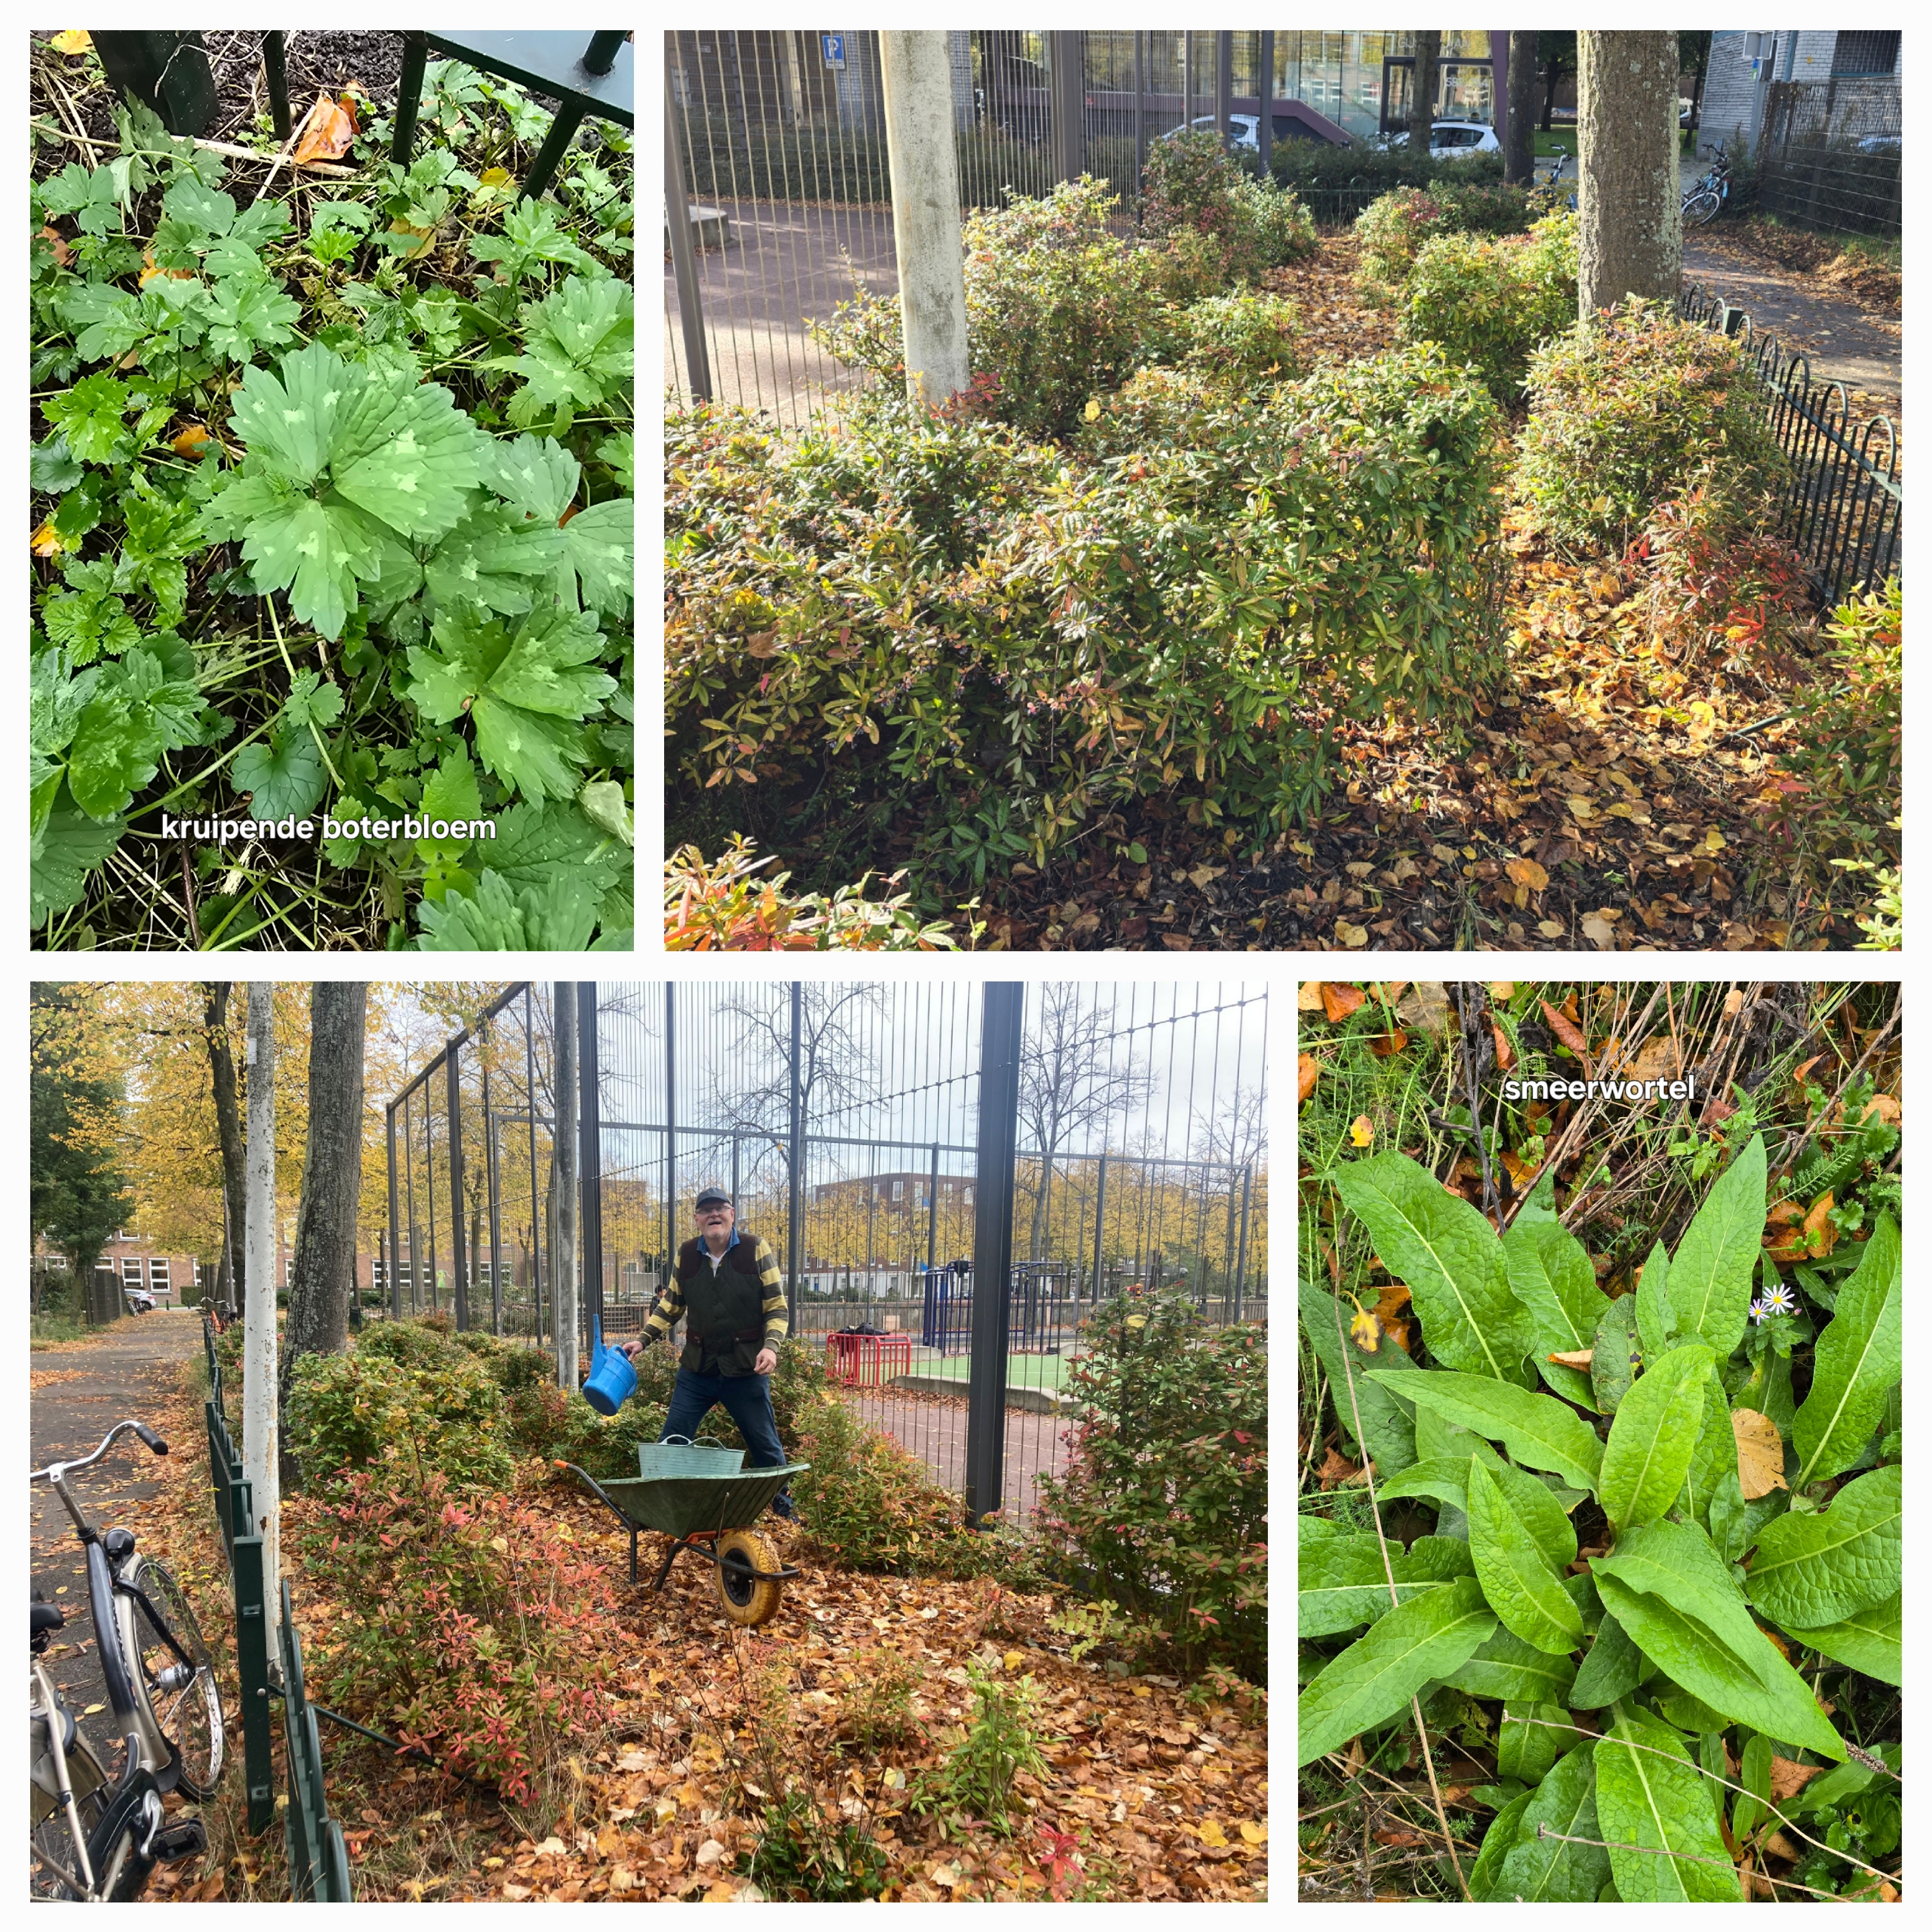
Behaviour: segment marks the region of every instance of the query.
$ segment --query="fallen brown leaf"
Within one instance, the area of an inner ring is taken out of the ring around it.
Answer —
[[[1745,1501],[1752,1501],[1788,1485],[1782,1473],[1785,1448],[1775,1424],[1769,1416],[1747,1408],[1732,1411],[1731,1419],[1736,1447],[1739,1486]]]
[[[1590,1369],[1593,1358],[1592,1352],[1587,1350],[1551,1352],[1546,1358],[1550,1363],[1586,1372]]]
[[[1364,1004],[1367,997],[1366,992],[1358,986],[1322,982],[1320,990],[1322,1001],[1327,1018],[1332,1023],[1340,1023]]]
[[[1574,1014],[1567,1014],[1545,1000],[1540,1002],[1544,1013],[1556,1037],[1579,1057],[1588,1076],[1590,1066],[1586,1039],[1576,1023]],[[1573,993],[1570,1004],[1574,1004],[1574,996]]]
[[[1826,1768],[1822,1766],[1800,1764],[1774,1754],[1771,1760],[1771,1795],[1774,1801],[1781,1801],[1796,1795]]]
[[[1298,1054],[1298,1102],[1305,1102],[1314,1092],[1322,1070],[1321,1063],[1315,1056],[1305,1053]]]
[[[339,104],[323,92],[310,110],[292,158],[296,164],[338,160],[350,151],[357,130],[352,98],[346,93]]]

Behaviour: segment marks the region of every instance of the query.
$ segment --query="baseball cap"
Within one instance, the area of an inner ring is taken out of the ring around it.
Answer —
[[[699,1191],[694,1205],[700,1210],[708,1205],[719,1204],[728,1206],[731,1204],[730,1197],[722,1190],[715,1186],[709,1186]]]

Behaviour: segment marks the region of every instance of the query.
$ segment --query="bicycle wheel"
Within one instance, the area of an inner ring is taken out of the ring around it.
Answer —
[[[1683,220],[1687,226],[1701,226],[1708,224],[1720,212],[1722,204],[1720,197],[1713,190],[1706,190],[1693,196],[1685,204],[1683,211]]]
[[[66,1816],[53,1796],[37,1782],[31,1784],[30,1832],[30,1896],[42,1899],[75,1900],[82,1894],[70,1880],[79,1878],[80,1869]],[[91,1840],[106,1808],[110,1788],[106,1773],[86,1741],[77,1736],[65,1751],[68,1772],[82,1831]]]
[[[124,1580],[142,1596],[116,1592],[116,1621],[135,1690],[139,1721],[158,1766],[171,1744],[181,1761],[178,1788],[184,1798],[198,1800],[210,1796],[218,1784],[225,1762],[225,1728],[220,1696],[212,1662],[184,1592],[166,1565],[138,1554]],[[175,1640],[170,1645],[155,1615]],[[190,1660],[184,1665],[176,1647]]]

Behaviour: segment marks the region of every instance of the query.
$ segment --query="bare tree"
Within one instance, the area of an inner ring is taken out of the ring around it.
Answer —
[[[1509,34],[1505,181],[1527,186],[1534,178],[1534,103],[1538,32],[1514,31]]]
[[[1440,30],[1418,31],[1412,80],[1408,146],[1412,154],[1426,154],[1432,145],[1432,127],[1439,76],[1442,35]]]
[[[1681,274],[1682,225],[1678,158],[1678,47],[1675,32],[1582,30],[1578,35],[1579,134],[1579,314],[1586,321],[1633,295],[1660,302],[1675,302]]]
[[[346,1348],[348,1311],[353,1293],[362,1177],[364,1048],[368,988],[366,982],[316,981],[312,988],[306,1148],[294,1250],[291,1262],[289,1312],[279,1370],[284,1479],[292,1484],[299,1478],[286,1451],[286,1411],[296,1365],[304,1354],[340,1353]]]
[[[1025,1028],[1022,1051],[1018,1112],[1022,1133],[1042,1160],[1041,1180],[1034,1199],[1028,1246],[1030,1259],[1042,1259],[1053,1162],[1060,1150],[1118,1114],[1124,1118],[1151,1098],[1157,1084],[1152,1068],[1117,1058],[1111,1011],[1082,1001],[1082,987],[1074,982],[1041,982]]]
[[[798,1080],[807,1120],[822,1122],[832,1114],[862,1105],[876,1090],[878,1078],[874,1057],[862,1030],[864,1018],[884,1015],[887,998],[883,988],[874,983],[850,984],[807,982],[801,986]],[[718,1010],[742,1022],[732,1055],[739,1079],[724,1092],[720,1106],[733,1127],[771,1130],[776,1139],[786,1132],[791,1107],[791,1013],[789,998],[778,1001],[747,998],[724,1001]]]

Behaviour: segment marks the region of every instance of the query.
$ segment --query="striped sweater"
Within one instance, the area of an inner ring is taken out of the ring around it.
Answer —
[[[776,1351],[788,1333],[788,1312],[780,1272],[774,1251],[764,1237],[753,1234],[754,1267],[763,1291],[762,1314],[764,1328],[764,1346]],[[644,1334],[647,1346],[664,1338],[686,1312],[684,1288],[674,1274],[661,1293],[644,1326]]]

